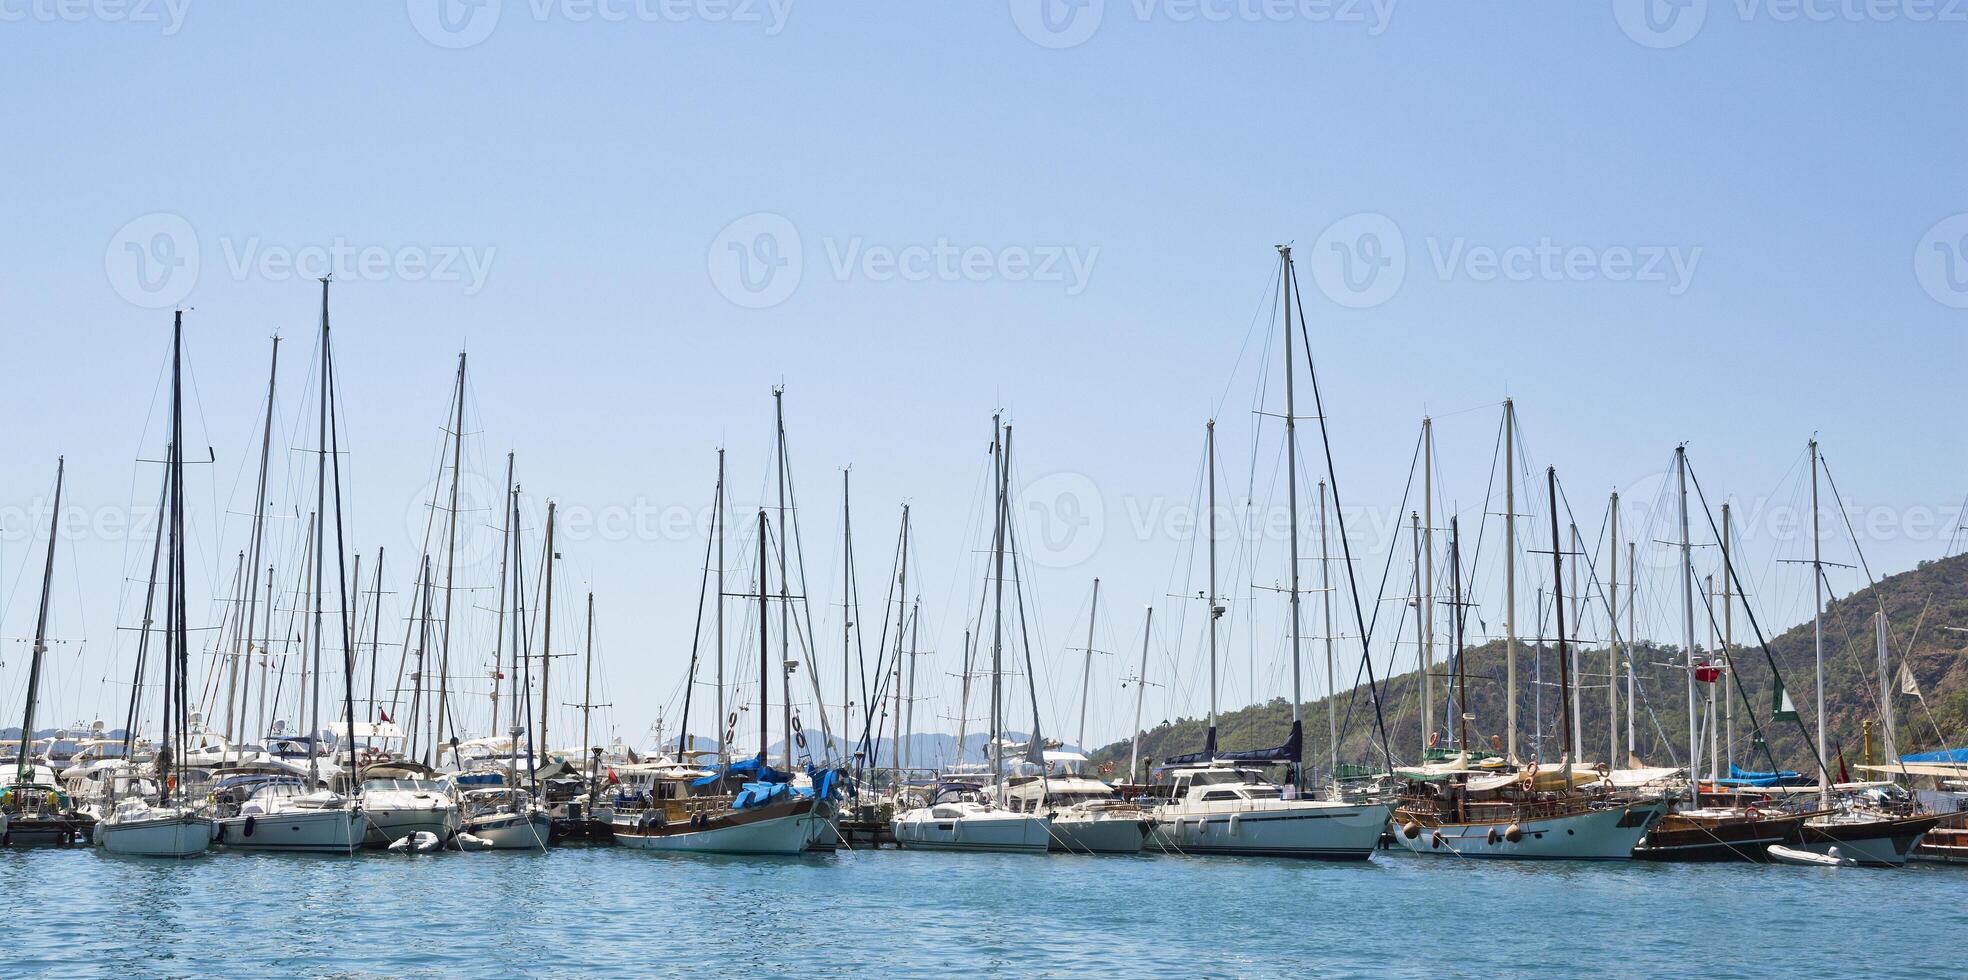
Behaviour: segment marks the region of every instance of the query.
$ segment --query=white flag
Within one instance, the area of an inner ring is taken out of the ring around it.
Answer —
[[[1903,694],[1919,697],[1921,692],[1914,676],[1907,663],[1903,661],[1899,673],[1899,686]]]

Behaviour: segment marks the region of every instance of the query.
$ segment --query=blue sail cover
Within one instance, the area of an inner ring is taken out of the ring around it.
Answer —
[[[1206,763],[1216,758],[1216,728],[1212,725],[1207,729],[1204,749],[1200,752],[1170,757],[1163,760],[1163,767]]]
[[[1917,763],[1968,763],[1968,748],[1952,748],[1927,752],[1902,755],[1899,761]]]
[[[1755,787],[1765,787],[1796,783],[1804,778],[1798,773],[1792,771],[1770,772],[1745,771],[1732,763],[1730,767],[1730,779],[1713,781],[1723,785]]]
[[[746,782],[732,804],[733,809],[744,809],[765,806],[777,800],[792,796],[792,789],[788,784],[781,782]]]
[[[720,769],[712,769],[711,774],[693,781],[691,785],[698,788],[716,785],[727,778],[748,777],[752,781],[777,784],[790,782],[793,776],[789,773],[774,769],[756,757],[734,762]]]
[[[1281,746],[1274,748],[1218,753],[1215,758],[1225,761],[1246,762],[1298,762],[1301,758],[1303,739],[1301,723],[1294,721],[1287,741]]]

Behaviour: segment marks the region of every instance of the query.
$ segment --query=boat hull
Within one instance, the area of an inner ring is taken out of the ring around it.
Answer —
[[[96,835],[104,851],[120,855],[180,859],[201,856],[206,853],[216,835],[216,820],[191,812],[180,811],[130,820],[114,820],[99,824]]]
[[[1095,854],[1138,854],[1146,844],[1152,821],[1145,818],[1115,818],[1076,819],[1070,816],[1058,816],[1052,823],[1049,850],[1060,853]]]
[[[1283,857],[1329,860],[1366,860],[1377,847],[1392,810],[1392,803],[1347,803],[1301,800],[1263,808],[1211,811],[1178,810],[1156,814],[1147,847],[1160,852],[1205,855]]]
[[[700,815],[701,819],[674,823],[640,823],[614,826],[613,837],[618,846],[657,851],[727,854],[796,855],[804,852],[824,821],[815,813],[811,799],[798,800],[743,810],[716,811]]]
[[[1691,862],[1769,861],[1768,849],[1772,846],[1793,845],[1798,841],[1804,816],[1763,816],[1753,820],[1737,818],[1721,820],[1681,821],[1671,814],[1651,828],[1633,852],[1633,857],[1640,860]]]
[[[1631,859],[1635,846],[1665,811],[1665,802],[1645,803],[1547,816],[1488,822],[1430,824],[1425,815],[1396,811],[1394,840],[1413,853],[1489,859],[1536,860],[1622,861]],[[1514,842],[1509,832],[1513,822],[1519,831]],[[1419,824],[1411,837],[1409,823]]]
[[[1800,849],[1827,856],[1835,847],[1840,856],[1861,866],[1876,867],[1896,867],[1904,865],[1923,836],[1941,821],[1941,816],[1884,818],[1859,822],[1803,823]]]
[[[0,844],[9,847],[61,847],[85,843],[90,840],[92,823],[86,818],[78,816],[74,818],[46,817],[16,817],[5,821],[4,830],[0,830]]]
[[[344,854],[353,854],[361,847],[368,829],[368,817],[365,812],[342,809],[320,809],[231,817],[220,820],[218,842],[232,849]]]
[[[488,842],[489,849],[509,849],[544,850],[553,839],[553,820],[547,812],[538,810],[525,814],[503,812],[467,819],[463,831]]]
[[[1039,816],[999,812],[985,816],[969,815],[943,819],[914,819],[899,817],[891,822],[891,831],[898,845],[909,850],[1046,854],[1053,842],[1049,819]]]

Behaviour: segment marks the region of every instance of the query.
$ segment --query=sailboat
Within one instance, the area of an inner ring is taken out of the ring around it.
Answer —
[[[1798,849],[1822,856],[1835,857],[1861,866],[1894,867],[1904,865],[1925,834],[1943,821],[1941,815],[1890,810],[1855,792],[1841,793],[1835,803],[1826,753],[1826,720],[1824,700],[1823,576],[1819,519],[1818,472],[1822,462],[1816,438],[1807,444],[1812,472],[1811,495],[1812,518],[1813,628],[1814,637],[1818,780],[1817,807],[1821,812],[1804,820]]]
[[[617,810],[612,832],[617,845],[647,850],[736,854],[798,855],[828,831],[828,818],[820,802],[833,797],[838,787],[830,772],[823,774],[808,791],[795,791],[792,774],[768,765],[772,660],[768,634],[767,550],[768,524],[764,509],[758,513],[758,540],[759,684],[757,708],[760,725],[758,755],[699,776],[679,767],[675,778],[662,780],[645,810]],[[784,735],[789,744],[795,738],[790,726]]]
[[[1548,771],[1533,763],[1515,772],[1471,765],[1466,730],[1461,741],[1462,751],[1449,761],[1395,770],[1404,787],[1393,819],[1398,831],[1395,839],[1415,853],[1493,859],[1628,860],[1636,844],[1667,808],[1661,798],[1626,799],[1615,794],[1600,772],[1572,764],[1577,752],[1572,708],[1573,691],[1564,614],[1563,559],[1559,536],[1555,468],[1547,468],[1562,712],[1560,726],[1564,736],[1564,754],[1559,765]],[[1457,545],[1452,545],[1454,626],[1458,684],[1467,685],[1463,664],[1465,608],[1460,595],[1461,570]]]
[[[108,852],[131,855],[182,858],[204,854],[214,837],[215,824],[208,810],[193,799],[187,789],[187,751],[191,727],[187,702],[189,657],[185,569],[182,434],[182,311],[174,319],[173,338],[170,446],[167,453],[168,537],[165,549],[166,568],[164,701],[165,741],[156,758],[159,780],[157,797],[137,795],[117,801],[98,827],[99,842]]]
[[[1686,456],[1684,447],[1676,447],[1681,559],[1677,573],[1681,580],[1688,681],[1689,740],[1688,797],[1653,826],[1635,850],[1635,858],[1668,861],[1768,861],[1770,848],[1797,843],[1806,814],[1786,813],[1773,805],[1718,792],[1704,805],[1698,774],[1701,744],[1697,707],[1696,683],[1712,684],[1722,679],[1721,669],[1696,660],[1693,590],[1694,574],[1689,533]],[[1721,544],[1725,582],[1734,571],[1729,559],[1726,511]],[[1728,660],[1725,639],[1724,662]]]
[[[1306,798],[1303,793],[1300,581],[1293,318],[1296,277],[1289,244],[1279,250],[1284,333],[1285,403],[1284,423],[1290,539],[1289,610],[1293,684],[1291,730],[1283,746],[1225,753],[1217,750],[1217,621],[1222,612],[1216,584],[1215,422],[1207,426],[1206,445],[1210,525],[1208,621],[1210,707],[1203,751],[1165,760],[1166,801],[1155,808],[1149,849],[1172,853],[1296,857],[1336,860],[1364,860],[1377,848],[1394,804],[1387,801]],[[1283,785],[1266,777],[1263,767],[1285,765],[1290,775]],[[1340,795],[1335,781],[1332,796]]]
[[[328,638],[324,629],[325,571],[329,556],[326,535],[328,493],[332,483],[336,516],[337,594],[342,605],[339,615],[345,695],[344,717],[353,718],[353,666],[346,572],[341,566],[342,509],[339,474],[339,436],[333,409],[336,385],[328,305],[329,280],[323,278],[320,329],[320,369],[317,432],[316,499],[312,517],[312,615],[308,639],[311,656],[307,768],[305,774],[263,773],[234,776],[222,787],[231,801],[219,813],[218,841],[231,848],[353,855],[363,844],[370,822],[360,803],[360,783],[350,785],[348,795],[323,788],[322,758],[311,746],[321,726],[321,678],[323,654]],[[348,773],[359,773],[354,737],[345,740]]]
[[[42,667],[47,643],[46,634],[65,465],[65,459],[58,462],[52,514],[16,762],[12,780],[0,788],[0,840],[7,846],[67,845],[89,840],[91,819],[77,811],[71,798],[59,787],[52,768],[34,764],[34,726]]]
[[[1052,817],[1033,808],[1029,811],[1011,808],[1003,736],[1004,706],[1004,588],[1007,553],[1010,549],[1009,470],[1009,429],[994,415],[991,451],[994,491],[994,519],[992,541],[992,572],[993,616],[988,783],[967,774],[945,774],[929,794],[928,805],[899,810],[890,821],[891,834],[901,847],[918,850],[969,851],[1045,854],[1053,844]],[[1034,730],[1029,740],[1028,759],[1042,766],[1044,741],[1037,728],[1036,698],[1034,694]]]

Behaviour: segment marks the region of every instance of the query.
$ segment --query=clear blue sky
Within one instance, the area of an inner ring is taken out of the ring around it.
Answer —
[[[171,290],[184,290],[196,393],[191,438],[219,460],[195,473],[196,598],[227,589],[247,507],[268,335],[285,334],[282,427],[300,422],[318,288],[282,258],[339,242],[371,259],[339,270],[335,299],[358,549],[389,548],[394,630],[460,346],[472,352],[470,465],[494,483],[509,448],[529,494],[583,510],[704,506],[718,445],[730,449],[735,506],[758,505],[768,474],[772,384],[785,383],[818,632],[837,637],[839,468],[852,464],[864,592],[878,602],[901,501],[915,506],[933,690],[946,689],[976,580],[973,525],[992,410],[1016,422],[1021,479],[1095,491],[1104,521],[1095,546],[1035,571],[1047,727],[1071,733],[1088,580],[1104,579],[1103,635],[1091,738],[1128,731],[1141,605],[1154,601],[1173,625],[1190,566],[1180,535],[1136,532],[1131,514],[1193,498],[1203,419],[1222,417],[1225,494],[1252,481],[1251,433],[1262,352],[1241,350],[1276,275],[1274,243],[1296,240],[1347,504],[1395,515],[1420,416],[1436,414],[1445,509],[1480,516],[1501,397],[1516,397],[1533,467],[1556,463],[1591,532],[1606,490],[1650,483],[1684,440],[1709,486],[1753,499],[1795,496],[1803,442],[1816,430],[1847,500],[1888,516],[1865,545],[1875,570],[1898,570],[1943,553],[1968,484],[1958,390],[1968,363],[1968,189],[1960,170],[1968,142],[1944,95],[1962,82],[1968,23],[1877,19],[1820,3],[1821,20],[1720,0],[1636,21],[1636,3],[1215,5],[1208,20],[1169,0],[1114,0],[1044,13],[1031,4],[602,4],[611,21],[570,0],[508,0],[438,19],[434,4],[83,7],[5,0],[0,28],[0,200],[6,384],[0,386],[0,592],[5,724],[18,709],[54,457],[69,455],[70,499],[86,514],[114,512],[154,495],[165,346]],[[561,581],[596,590],[612,727],[636,741],[661,706],[674,718],[704,538],[687,534],[565,540]],[[48,724],[121,715],[143,539],[75,528],[59,554]],[[1195,615],[1158,642],[1148,720],[1201,710]],[[1355,294],[1316,276],[1365,230],[1399,232],[1399,287]],[[1225,700],[1277,694],[1276,594],[1259,594],[1272,630]],[[1808,580],[1774,570],[1758,600],[1779,625],[1805,615]],[[195,251],[198,265],[137,268],[129,244]],[[1745,538],[1758,568],[1802,555],[1798,539]],[[1643,606],[1643,631],[1676,641],[1668,606]],[[1272,491],[1275,444],[1254,464],[1260,497]],[[1386,542],[1362,542],[1364,578],[1377,578]],[[928,703],[917,718],[948,730],[952,705]],[[1245,583],[1283,574],[1277,548]]]

